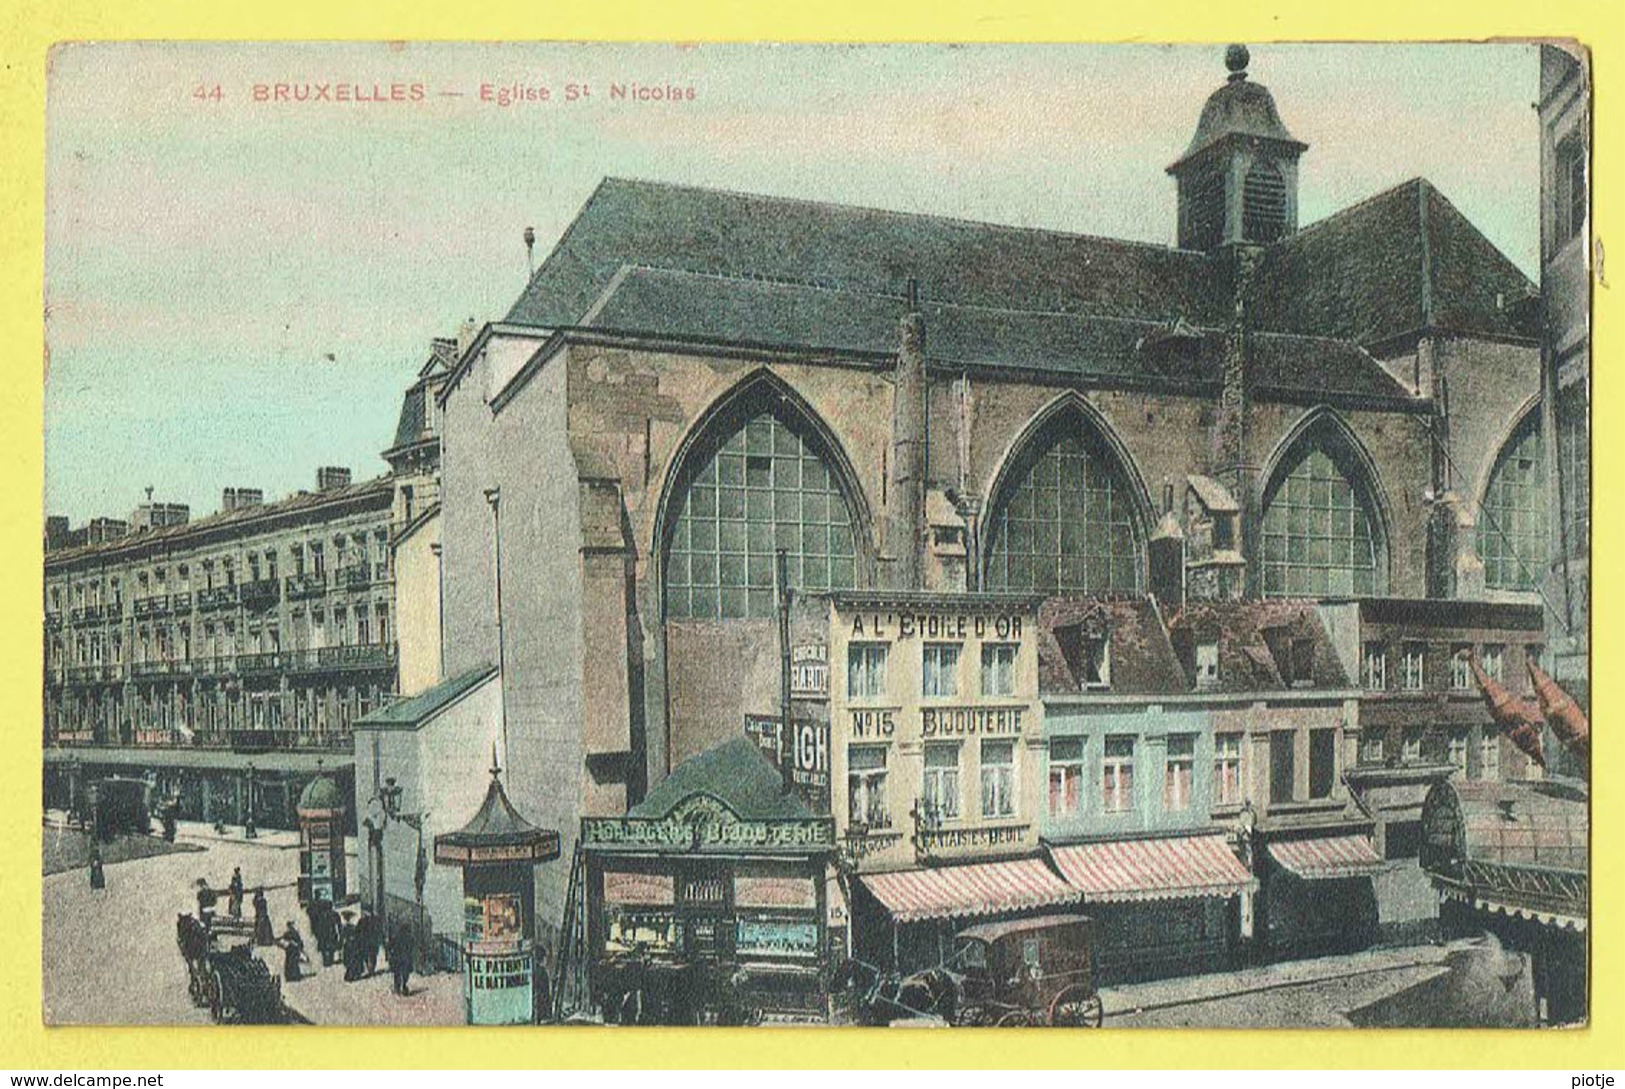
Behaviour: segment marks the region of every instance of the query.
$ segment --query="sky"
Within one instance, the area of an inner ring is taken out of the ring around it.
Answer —
[[[1164,171],[1190,141],[1204,98],[1224,82],[1223,46],[899,46],[106,43],[60,46],[51,57],[47,105],[45,484],[48,514],[126,517],[151,485],[155,500],[188,503],[195,518],[218,509],[222,487],[261,487],[270,499],[313,487],[317,465],[349,465],[358,479],[382,473],[402,395],[427,357],[429,338],[502,318],[528,278],[522,231],[534,227],[539,263],[603,176],[619,175],[1168,243],[1175,237],[1174,184]],[[1427,177],[1533,280],[1538,254],[1538,54],[1529,45],[1261,45],[1252,46],[1251,78],[1271,89],[1288,130],[1310,145],[1300,164],[1300,225],[1416,176]],[[692,89],[692,97],[638,98],[636,87]],[[519,86],[530,96],[501,106],[498,89]]]

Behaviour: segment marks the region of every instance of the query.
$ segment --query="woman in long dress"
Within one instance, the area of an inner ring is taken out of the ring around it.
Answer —
[[[256,889],[252,900],[255,914],[254,931],[254,945],[259,946],[268,946],[277,943],[269,916],[268,904],[262,887]]]
[[[304,958],[304,944],[293,921],[289,921],[283,934],[277,943],[284,951],[284,970],[283,977],[285,982],[294,982],[302,979],[301,962]]]

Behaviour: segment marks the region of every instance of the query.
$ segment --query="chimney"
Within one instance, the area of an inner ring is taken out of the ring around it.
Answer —
[[[906,312],[900,324],[900,342],[894,377],[892,455],[887,513],[886,549],[895,565],[894,587],[912,591],[922,588],[922,556],[925,544],[925,497],[927,392],[924,345],[925,331],[919,300],[919,282],[911,277],[906,284]]]
[[[44,545],[47,550],[51,550],[64,546],[69,534],[69,519],[65,516],[47,516],[45,524],[45,534]]]
[[[1183,531],[1174,512],[1174,483],[1170,480],[1164,480],[1163,513],[1148,543],[1149,584],[1151,593],[1165,613],[1169,615],[1182,606],[1184,598],[1185,541]]]
[[[345,467],[327,466],[318,468],[317,473],[316,491],[324,492],[349,486],[351,482],[351,470]]]
[[[457,350],[457,355],[459,359],[464,355],[478,334],[478,328],[473,317],[469,316],[459,327],[456,340]]]

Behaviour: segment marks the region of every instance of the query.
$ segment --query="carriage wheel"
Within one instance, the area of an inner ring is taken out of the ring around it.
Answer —
[[[223,1023],[225,1012],[223,990],[223,983],[217,970],[210,969],[206,993],[212,1019],[216,1023]]]
[[[1097,1028],[1101,1026],[1103,1018],[1103,1005],[1099,996],[1081,985],[1075,985],[1064,990],[1056,997],[1050,1008],[1050,1024],[1059,1027],[1084,1027]]]
[[[1032,1027],[1033,1020],[1027,1011],[1021,1010],[1012,1010],[1001,1015],[996,1022],[996,1027],[1005,1028]]]
[[[986,1007],[978,1005],[961,1006],[954,1021],[957,1026],[968,1027],[987,1027],[994,1024],[995,1020],[991,1012]]]

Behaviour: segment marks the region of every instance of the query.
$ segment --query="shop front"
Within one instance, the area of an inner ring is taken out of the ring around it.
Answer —
[[[1097,925],[1097,979],[1106,984],[1224,970],[1237,962],[1244,916],[1257,883],[1222,834],[1204,833],[1049,846],[1049,857],[1068,884],[1078,890]]]
[[[1379,915],[1374,878],[1386,868],[1371,840],[1369,826],[1343,826],[1281,830],[1267,835],[1261,865],[1263,926],[1261,936],[1267,953],[1278,960],[1357,950],[1371,945],[1378,937]]]
[[[826,1018],[829,981],[825,880],[834,852],[834,821],[812,813],[750,739],[742,736],[696,756],[679,767],[623,818],[583,818],[581,844],[585,867],[591,996],[607,1021],[651,1024],[719,1024]]]

